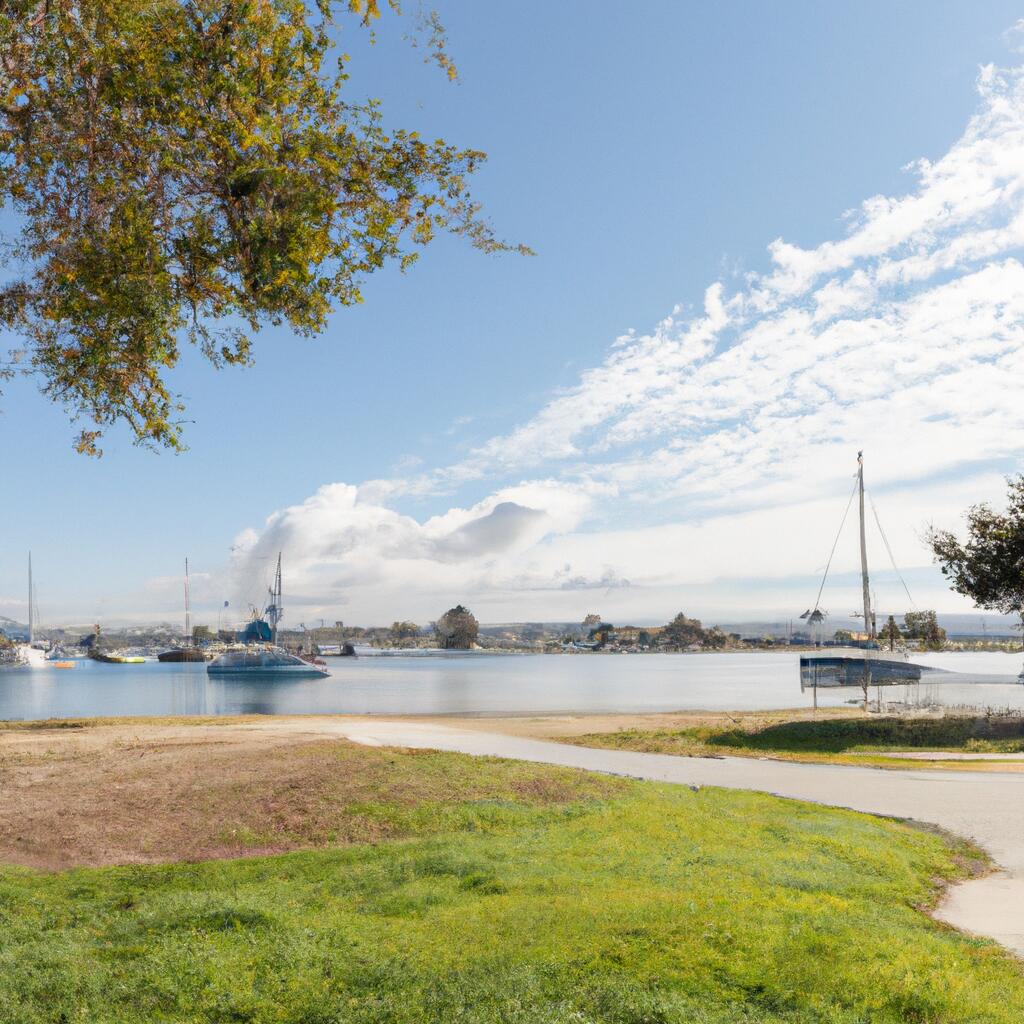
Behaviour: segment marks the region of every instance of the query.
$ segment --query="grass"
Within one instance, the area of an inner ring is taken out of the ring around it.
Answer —
[[[792,721],[753,718],[739,719],[728,725],[707,725],[678,729],[646,730],[628,729],[573,737],[569,741],[584,745],[694,756],[721,754],[771,756],[814,761],[851,761],[855,763],[884,763],[894,767],[913,768],[914,764],[895,758],[885,758],[885,754],[918,750],[976,753],[1024,752],[1024,717],[1017,715],[960,715],[937,718],[882,717],[832,718]]]
[[[399,752],[336,740],[268,737],[217,729],[187,736],[154,737],[146,733],[84,749],[61,733],[50,733],[30,748],[0,748],[0,859],[46,870],[141,861],[195,860],[283,852],[317,846],[379,841],[463,827],[463,818],[481,804],[547,806],[612,796],[622,788],[620,780],[524,763],[420,751]]]
[[[384,751],[398,779],[424,771],[423,799],[365,798],[359,814],[396,823],[406,838],[243,859],[79,869],[49,875],[14,866],[0,869],[0,1019],[6,1024],[166,1021],[271,1024],[423,1024],[452,1021],[474,1024],[890,1024],[1018,1024],[1024,1014],[1024,972],[1000,948],[938,926],[924,914],[945,881],[978,869],[978,851],[899,823],[755,794],[604,779],[609,788],[593,789],[591,776],[545,768],[525,787],[518,766],[506,762]]]

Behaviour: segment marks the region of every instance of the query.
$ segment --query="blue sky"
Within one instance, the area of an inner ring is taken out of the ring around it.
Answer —
[[[999,305],[1016,284],[1017,236],[879,290],[853,275],[877,275],[882,262],[936,251],[1015,222],[1014,150],[1001,177],[1006,196],[987,208],[911,225],[885,249],[865,247],[837,261],[821,246],[878,233],[879,207],[861,208],[870,197],[927,196],[919,161],[1013,148],[1017,135],[991,112],[1002,104],[1019,114],[1015,71],[979,93],[979,67],[1018,65],[1015,4],[993,3],[697,4],[546,4],[445,2],[439,6],[462,77],[453,87],[401,39],[401,24],[385,18],[372,49],[358,30],[347,33],[354,87],[381,98],[387,121],[489,151],[475,188],[501,234],[535,248],[535,258],[486,258],[456,240],[440,240],[407,275],[388,270],[368,281],[363,307],[338,312],[324,336],[312,341],[269,330],[259,338],[254,369],[216,373],[191,355],[174,377],[189,405],[188,452],[180,457],[137,450],[115,429],[98,463],[72,454],[68,422],[25,383],[11,383],[0,401],[6,466],[0,559],[0,613],[24,618],[24,551],[34,549],[43,618],[157,618],[175,614],[181,560],[190,555],[201,607],[258,600],[271,553],[284,547],[290,618],[371,622],[434,617],[457,600],[468,600],[485,620],[577,617],[590,610],[655,622],[680,610],[711,617],[804,609],[843,508],[857,446],[867,447],[870,481],[894,547],[920,602],[960,611],[965,603],[945,594],[919,540],[927,520],[955,523],[958,510],[980,497],[998,497],[1001,475],[1020,467],[1012,407],[1016,312]],[[892,374],[894,392],[982,389],[989,404],[948,415],[917,400],[890,404],[878,384]],[[832,280],[827,338],[805,324],[780,328]],[[899,346],[864,338],[865,322],[895,316]],[[774,397],[771,405],[701,400],[745,387]],[[962,333],[933,345],[934,318],[963,317]],[[820,374],[772,354],[821,351]],[[957,377],[961,358],[995,374]],[[954,207],[972,188],[951,171]],[[706,339],[686,333],[721,310]],[[810,260],[824,277],[793,284]],[[963,141],[973,118],[985,118],[979,139]],[[852,568],[853,549],[843,544],[838,568]],[[890,368],[911,351],[916,361],[905,373]]]

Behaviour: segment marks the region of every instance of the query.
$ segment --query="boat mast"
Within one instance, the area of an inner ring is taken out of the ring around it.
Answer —
[[[282,598],[282,584],[281,553],[279,552],[276,568],[274,586],[272,594],[272,604],[273,612],[271,625],[272,629],[272,644],[277,645],[277,627],[281,616],[282,610],[281,604]]]
[[[31,646],[34,640],[34,622],[33,603],[34,605],[31,550],[28,555],[28,642]]]
[[[191,638],[190,599],[190,589],[188,559],[186,556],[185,561],[184,592],[185,606],[185,634],[186,642],[190,642]]]
[[[860,551],[865,631],[869,639],[873,639],[875,635],[871,613],[871,599],[867,560],[865,518],[863,451],[858,451],[858,483],[859,505]]]

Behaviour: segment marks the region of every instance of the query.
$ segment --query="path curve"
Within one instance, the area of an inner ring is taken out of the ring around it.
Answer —
[[[326,726],[321,718],[312,731],[326,731],[363,744],[435,749],[552,764],[663,782],[746,789],[865,812],[929,822],[975,841],[990,853],[1001,869],[997,874],[953,885],[935,916],[959,928],[996,939],[1005,946],[1024,956],[1024,774],[913,770],[897,771],[868,767],[797,763],[765,759],[722,757],[688,757],[592,748],[424,723],[370,718],[338,720]]]

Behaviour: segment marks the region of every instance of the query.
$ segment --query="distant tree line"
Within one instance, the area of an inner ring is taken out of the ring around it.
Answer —
[[[730,637],[718,627],[705,628],[699,619],[691,618],[681,612],[664,626],[640,629],[630,626],[617,628],[597,615],[588,615],[582,625],[588,641],[602,648],[614,643],[631,642],[643,649],[674,651],[688,650],[696,647],[704,649],[718,649],[726,647],[730,642]]]
[[[902,626],[896,622],[895,617],[890,615],[884,625],[879,629],[877,638],[880,644],[891,648],[907,639],[919,641],[924,648],[931,650],[941,650],[946,644],[946,631],[938,624],[936,610],[928,610],[909,611],[904,614]],[[834,640],[838,643],[850,643],[853,639],[853,633],[848,630],[837,630],[834,635]]]

